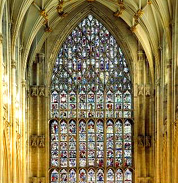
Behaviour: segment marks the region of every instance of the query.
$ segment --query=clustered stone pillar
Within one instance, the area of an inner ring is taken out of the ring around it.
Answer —
[[[26,80],[22,81],[22,183],[26,183],[26,129],[25,114],[25,107],[26,93],[25,95],[26,91],[26,81],[24,81]]]
[[[142,50],[138,50],[138,59],[136,64],[135,62],[134,79],[134,120],[134,154],[135,160],[134,158],[135,170],[135,182],[142,183],[146,183],[150,181],[151,180],[150,173],[150,169],[151,169],[149,164],[151,163],[151,154],[152,150],[147,149],[151,147],[150,116],[150,105],[151,87],[149,79],[149,69],[147,64],[146,63],[146,58],[144,53]]]
[[[4,155],[3,150],[3,74],[2,76],[3,72],[3,59],[2,48],[2,44],[3,38],[1,33],[0,35],[0,183],[3,183],[3,160],[4,158],[3,153]]]
[[[17,176],[17,172],[16,170],[17,166],[16,162],[17,158],[17,142],[16,121],[16,117],[15,112],[16,114],[16,108],[15,104],[16,100],[16,61],[12,59],[11,66],[11,115],[12,131],[12,172],[13,170],[12,179],[12,183],[17,183],[17,179],[16,181]]]
[[[31,83],[30,96],[31,94],[30,101],[30,113],[32,114],[33,118],[31,118],[30,133],[30,149],[31,153],[30,158],[30,166],[31,172],[30,177],[30,181],[34,183],[45,183],[46,171],[48,168],[47,164],[48,160],[47,155],[48,153],[47,148],[45,144],[46,139],[45,137],[47,133],[47,114],[46,116],[47,111],[46,107],[49,107],[45,104],[47,103],[45,80],[45,58],[43,53],[39,53],[36,57],[36,61],[33,64],[33,71]]]
[[[160,136],[161,130],[160,115],[160,79],[158,79],[156,83],[156,87],[157,101],[156,100],[157,104],[157,119],[156,117],[157,123],[157,128],[156,132],[157,130],[156,136],[157,134],[156,141],[157,139],[156,146],[156,178],[155,176],[156,180],[156,183],[160,183],[161,179],[160,181]]]
[[[167,93],[167,169],[168,173],[167,182],[172,183],[172,176],[173,172],[172,165],[172,151],[173,153],[172,144],[172,139],[173,141],[172,135],[173,131],[172,126],[172,119],[173,121],[172,114],[172,103],[173,105],[172,96],[172,65],[172,59],[170,59],[167,65],[168,72],[168,76]]]

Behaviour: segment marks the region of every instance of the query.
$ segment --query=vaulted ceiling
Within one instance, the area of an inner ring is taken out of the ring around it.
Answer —
[[[65,22],[66,17],[73,13],[77,8],[85,6],[97,4],[98,10],[100,9],[100,5],[106,7],[109,11],[113,12],[113,16],[114,18],[122,20],[132,33],[139,41],[144,49],[150,64],[152,68],[155,63],[158,67],[160,62],[159,55],[159,48],[162,42],[163,35],[167,37],[169,47],[171,47],[171,30],[170,26],[172,19],[173,4],[174,0],[10,0],[9,4],[11,8],[10,13],[11,17],[12,29],[12,50],[15,50],[15,47],[17,39],[20,35],[21,40],[21,44],[23,48],[23,52],[22,59],[24,62],[24,70],[30,55],[37,48],[39,43],[43,44],[46,39],[50,37],[51,34],[54,34],[54,30],[58,34],[56,27],[60,25]],[[2,0],[1,3],[2,7],[6,0]],[[1,8],[1,13],[4,8]]]

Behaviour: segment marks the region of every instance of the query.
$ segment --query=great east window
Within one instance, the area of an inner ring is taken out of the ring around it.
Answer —
[[[60,50],[54,66],[51,84],[51,96],[50,107],[51,111],[50,132],[50,182],[53,183],[107,183],[133,183],[133,173],[132,169],[133,163],[133,152],[132,140],[133,122],[132,118],[133,114],[132,84],[128,66],[125,57],[116,40],[106,28],[93,15],[88,15],[72,32],[67,38],[63,44]]]

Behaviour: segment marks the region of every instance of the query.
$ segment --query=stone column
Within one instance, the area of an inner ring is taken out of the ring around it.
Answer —
[[[172,59],[170,59],[167,65],[168,75],[167,93],[167,169],[168,173],[167,182],[172,183],[173,170],[172,167],[172,139],[173,141],[172,134],[173,133],[172,126],[172,122],[173,118],[172,117],[172,107],[173,103],[172,96],[173,92],[172,91]]]
[[[26,127],[25,112],[25,107],[26,93],[25,95],[26,87],[26,82],[24,79],[22,82],[22,183],[26,183],[26,162],[27,164],[26,157]]]
[[[2,44],[3,38],[1,33],[0,36],[0,183],[3,183],[3,161],[4,157],[3,154],[4,156],[3,143],[3,127],[4,129],[3,124],[3,51]]]
[[[12,131],[12,183],[17,183],[17,182],[16,163],[17,154],[16,149],[17,143],[16,126],[16,116],[15,118],[16,108],[15,104],[16,98],[16,61],[14,60],[12,60],[11,65],[11,115]]]

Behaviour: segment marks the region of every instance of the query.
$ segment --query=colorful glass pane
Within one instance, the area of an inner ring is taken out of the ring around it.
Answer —
[[[131,129],[132,131],[131,127],[132,128],[131,124],[127,119],[124,124],[124,162],[125,166],[131,166],[132,164],[132,144],[131,133],[132,135]]]
[[[114,171],[111,169],[110,168],[107,172],[107,183],[114,183]]]
[[[75,183],[76,181],[76,171],[73,169],[72,168],[69,172],[69,182],[71,183]]]
[[[118,167],[122,165],[123,159],[122,161],[123,157],[122,155],[123,153],[123,131],[122,127],[123,128],[122,122],[119,119],[117,122],[116,120],[115,127],[115,166]]]
[[[82,119],[79,123],[79,146],[80,162],[80,166],[82,167],[86,166],[86,152],[87,148],[86,137],[86,122],[83,120]]]
[[[92,169],[91,168],[88,172],[88,183],[95,183],[95,171]]]
[[[63,168],[60,172],[60,182],[62,183],[66,183],[67,181],[67,175],[68,175],[66,170],[64,169]]]
[[[127,169],[124,174],[124,183],[132,183],[132,172],[128,169]]]
[[[100,168],[97,172],[96,179],[97,179],[97,183],[103,183],[104,181],[104,171],[101,169]]]
[[[123,174],[122,170],[118,169],[116,172],[115,177],[115,183],[123,183]]]
[[[112,120],[108,120],[107,123],[107,131],[106,135],[107,141],[107,146],[106,144],[107,148],[107,166],[114,166],[114,135],[113,126],[113,122]]]
[[[54,169],[51,173],[51,183],[59,183],[59,172],[58,174],[57,170]]]
[[[81,169],[79,172],[79,182],[82,183],[86,183],[87,182],[87,178],[86,171],[85,169]]]
[[[51,121],[51,166],[56,166],[56,168],[59,164],[58,158],[59,152],[59,138],[58,134],[59,130],[59,126],[57,121],[53,121],[52,123]]]

